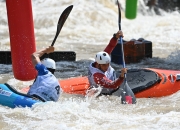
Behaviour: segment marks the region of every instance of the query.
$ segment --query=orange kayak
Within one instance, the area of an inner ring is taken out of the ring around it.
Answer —
[[[63,92],[71,94],[79,94],[84,95],[86,94],[86,90],[88,89],[90,85],[87,77],[85,76],[83,77],[75,77],[67,79],[59,80],[59,82],[63,91]],[[22,92],[27,93],[29,89],[29,85],[28,87],[26,87],[21,90]]]
[[[179,89],[180,91],[180,71],[174,70],[167,70],[148,68],[144,68],[146,69],[128,69],[127,76],[127,82],[129,86],[132,90],[137,98],[141,98],[160,97],[167,96],[177,92]],[[67,79],[64,79],[59,81],[63,92],[71,94],[78,94],[85,95],[87,90],[88,89],[90,85],[86,76],[82,77],[75,77]],[[29,87],[27,87],[21,90],[26,93],[29,89]]]
[[[135,96],[138,98],[142,98],[157,97],[161,97],[170,95],[175,93],[180,90],[180,71],[172,70],[165,70],[159,69],[147,68],[150,70],[154,72],[158,75],[159,79],[160,80],[153,85],[146,89],[142,91],[135,93]]]

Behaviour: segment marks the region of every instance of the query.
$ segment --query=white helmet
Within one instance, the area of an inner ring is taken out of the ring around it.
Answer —
[[[104,52],[99,52],[96,54],[95,61],[99,64],[106,64],[110,63],[111,59],[108,53]]]
[[[56,66],[55,61],[49,58],[45,58],[42,60],[42,64],[48,68],[55,69],[56,69]]]

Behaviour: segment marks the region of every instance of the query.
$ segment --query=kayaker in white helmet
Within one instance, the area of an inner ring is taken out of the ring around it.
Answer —
[[[36,78],[33,84],[31,85],[29,90],[27,94],[39,99],[42,101],[56,101],[59,99],[60,93],[60,86],[59,82],[55,76],[54,77],[54,73],[56,68],[55,62],[53,59],[47,58],[46,58],[41,61],[40,58],[43,54],[47,53],[48,54],[54,52],[54,47],[52,46],[49,47],[35,52],[31,55],[32,61],[33,64],[38,73]]]
[[[114,34],[104,51],[98,52],[95,57],[95,62],[92,62],[89,67],[88,76],[89,81],[91,86],[89,90],[88,88],[87,95],[87,96],[91,96],[95,94],[95,93],[99,93],[96,96],[100,94],[102,94],[111,95],[113,91],[116,91],[122,83],[124,78],[124,74],[127,73],[127,69],[126,68],[122,68],[121,71],[121,75],[117,78],[114,70],[111,66],[110,64],[111,60],[110,56],[109,56],[116,45],[117,43],[118,38],[121,36],[123,37],[123,33],[122,31],[118,31],[118,32]],[[99,89],[100,88],[102,89]]]

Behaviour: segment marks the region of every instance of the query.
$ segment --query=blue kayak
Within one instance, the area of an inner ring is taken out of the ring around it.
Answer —
[[[32,107],[32,105],[34,105],[35,103],[42,102],[33,98],[33,97],[23,93],[18,92],[18,91],[11,86],[6,83],[4,84],[0,84],[0,105],[7,106],[11,108],[20,107]]]

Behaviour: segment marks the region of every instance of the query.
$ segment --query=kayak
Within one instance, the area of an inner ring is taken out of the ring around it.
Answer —
[[[147,68],[143,69],[128,69],[127,74],[127,82],[129,86],[132,90],[137,98],[146,98],[161,97],[170,95],[175,93],[180,90],[180,71],[174,70],[167,70],[150,68]],[[82,76],[84,77],[75,77],[67,79],[59,80],[63,92],[71,94],[75,94],[86,95],[86,92],[90,86],[87,76]],[[24,87],[26,88],[22,89],[23,92],[27,92],[29,89],[29,87]],[[119,95],[117,90],[117,92],[115,92],[111,95]],[[119,74],[120,76],[120,72],[116,72],[118,77]]]
[[[156,69],[151,68],[147,69],[157,74],[158,78],[158,79],[153,81],[153,80],[146,84],[147,85],[141,86],[139,85],[138,87],[132,88],[133,92],[134,92],[136,97],[139,98],[144,98],[159,97],[168,96],[175,93],[180,90],[180,71],[176,70],[170,70]]]
[[[180,90],[180,71],[174,70],[166,70],[150,68],[147,68],[143,69],[128,69],[127,74],[127,82],[129,86],[132,90],[137,98],[146,98],[161,97],[170,95],[175,93]],[[26,94],[25,94],[29,89],[29,87],[26,87],[21,90],[21,92],[19,92],[14,88],[6,83],[4,84],[0,84],[0,104],[4,106],[7,106],[11,108],[20,107],[31,107],[36,103],[42,103],[41,101],[37,100]],[[84,77],[75,77],[67,79],[59,80],[62,90],[64,93],[86,95],[86,91],[88,90],[90,86],[87,76],[82,76]],[[116,96],[120,95],[118,90],[114,92],[111,94]],[[120,72],[116,72],[117,76],[120,75]]]
[[[32,97],[26,94],[19,92],[11,86],[9,84],[5,83],[6,84],[0,84],[0,104],[4,106],[7,106],[11,108],[20,107],[32,107],[32,105],[34,105],[36,103],[40,103],[40,101],[38,100],[33,99]]]

